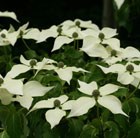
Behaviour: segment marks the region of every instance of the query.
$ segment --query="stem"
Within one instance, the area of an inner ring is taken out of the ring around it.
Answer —
[[[102,121],[99,114],[99,104],[96,98],[97,113],[97,117],[100,123],[100,125],[99,129],[101,133],[100,134],[101,137],[104,138],[104,133],[103,128]]]
[[[21,38],[21,39],[23,43],[26,47],[28,50],[32,50],[30,48],[22,37]]]
[[[139,85],[140,87],[140,81],[137,86],[134,90],[126,99],[127,100],[133,96],[138,89]]]

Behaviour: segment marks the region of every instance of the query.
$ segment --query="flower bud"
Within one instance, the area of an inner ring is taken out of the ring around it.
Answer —
[[[6,36],[3,32],[1,35],[2,38],[6,38]]]
[[[61,103],[57,98],[54,102],[54,107],[60,107]]]
[[[105,37],[104,33],[99,33],[98,37],[99,37],[102,41]]]
[[[97,99],[100,95],[100,94],[99,90],[94,90],[92,94],[93,97],[97,100]]]
[[[116,50],[112,50],[111,53],[112,58],[113,56],[116,57],[117,55],[117,51]]]
[[[134,66],[130,64],[126,66],[126,70],[130,72],[131,74],[134,70]]]
[[[76,21],[75,24],[76,26],[80,27],[80,23],[81,25],[80,21]]]
[[[30,62],[30,66],[33,68],[36,64],[38,62],[34,59],[33,58]]]
[[[73,38],[77,38],[78,37],[78,33],[76,32],[75,31],[72,35]]]
[[[58,67],[59,68],[63,68],[64,67],[64,63],[60,61],[60,63],[59,61],[57,65]]]

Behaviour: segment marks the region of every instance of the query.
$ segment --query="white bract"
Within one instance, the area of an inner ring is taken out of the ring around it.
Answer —
[[[43,96],[53,88],[53,86],[48,87],[44,86],[37,81],[28,81],[28,82],[24,84],[23,89],[23,94],[22,96],[18,95],[14,98],[13,97],[13,101],[15,101],[19,102],[21,106],[27,109],[29,109],[31,107],[33,100],[34,97],[38,97]]]
[[[125,0],[114,0],[116,4],[118,9],[120,9],[123,4]]]
[[[69,100],[68,102],[68,96],[64,95],[62,95],[60,96],[55,98],[51,98],[47,100],[44,100],[37,102],[29,112],[29,113],[33,111],[38,109],[49,108],[45,114],[45,116],[46,120],[50,123],[51,127],[51,129],[55,126],[59,124],[60,120],[65,116],[66,116],[66,111],[71,109],[72,105],[74,101],[75,100]]]
[[[88,112],[90,108],[94,107],[97,103],[98,104],[106,108],[112,112],[114,114],[121,114],[127,116],[127,114],[123,112],[121,103],[119,99],[113,95],[110,95],[116,91],[121,87],[110,83],[105,85],[101,87],[99,87],[95,81],[90,82],[92,83],[87,83],[79,80],[78,83],[79,81],[80,88],[78,88],[79,91],[85,94],[86,95],[79,98],[74,102],[69,115],[68,114],[68,118],[70,117],[79,116],[84,114]]]
[[[0,75],[1,84],[0,85],[0,89],[4,89],[8,91],[10,93],[16,95],[23,95],[23,84],[22,80],[17,79],[13,79],[7,76],[6,75],[3,79],[2,75]]]
[[[6,11],[2,12],[0,10],[0,17],[6,17],[11,18],[17,21],[18,22],[19,22],[15,13],[13,12]]]

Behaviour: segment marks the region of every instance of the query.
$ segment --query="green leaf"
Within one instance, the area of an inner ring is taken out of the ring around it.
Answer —
[[[8,134],[9,134],[10,138],[20,138],[20,137],[23,133],[23,126],[22,122],[23,124],[21,116],[18,112],[11,112],[8,116],[6,122],[6,127],[7,125],[6,129]]]
[[[128,134],[127,138],[140,138],[140,119],[139,119],[135,121],[130,128],[128,132]]]
[[[105,124],[105,133],[104,131],[105,138],[120,138],[119,135],[119,131],[118,127],[116,123],[112,121],[107,121]]]
[[[83,125],[84,125],[82,120],[74,118],[72,118],[68,120],[69,132],[68,131],[69,138],[78,138],[82,130]]]
[[[5,130],[4,131],[0,133],[0,138],[10,138]]]
[[[80,138],[98,138],[98,130],[95,126],[94,128],[94,125],[85,125],[83,128],[82,132],[81,133]]]

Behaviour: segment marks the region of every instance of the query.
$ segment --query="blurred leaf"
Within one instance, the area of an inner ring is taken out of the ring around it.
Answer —
[[[5,130],[4,131],[0,133],[0,138],[10,138]]]
[[[118,127],[116,123],[112,121],[107,121],[104,126],[105,127],[105,131],[104,132],[105,138],[120,138],[119,135],[119,131]]]
[[[139,119],[135,121],[130,128],[128,132],[128,134],[127,138],[140,138],[140,130],[139,132],[140,128],[140,119]]]

